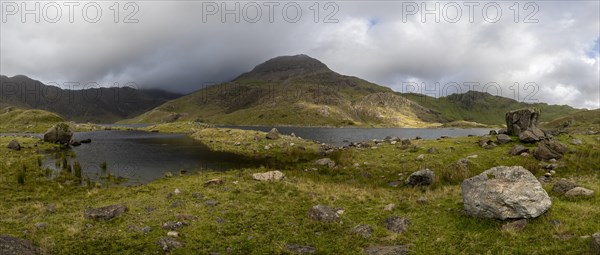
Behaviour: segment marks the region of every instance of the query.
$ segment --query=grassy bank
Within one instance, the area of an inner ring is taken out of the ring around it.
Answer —
[[[600,135],[576,135],[583,145],[572,145],[568,134],[557,137],[572,150],[560,162],[565,165],[557,169],[553,179],[567,178],[597,192],[592,198],[572,200],[551,191],[552,183],[543,185],[553,198],[552,208],[539,218],[530,220],[524,232],[501,232],[502,221],[467,217],[463,212],[460,185],[462,180],[497,165],[522,165],[539,177],[545,173],[539,162],[531,157],[511,156],[506,153],[516,142],[486,150],[477,145],[478,137],[466,137],[435,140],[413,140],[410,146],[386,143],[366,148],[354,148],[328,154],[338,165],[334,168],[314,165],[314,159],[321,157],[318,144],[287,136],[277,140],[266,140],[263,132],[204,127],[172,126],[151,127],[161,131],[185,131],[214,150],[238,153],[249,157],[268,158],[273,164],[262,168],[179,175],[135,187],[116,187],[104,188],[74,184],[73,179],[47,180],[45,171],[39,167],[39,154],[54,147],[30,138],[18,138],[24,148],[18,152],[5,148],[11,138],[0,138],[1,193],[0,214],[0,233],[31,240],[49,254],[150,254],[163,253],[156,242],[167,235],[168,230],[162,228],[163,223],[170,221],[184,221],[190,224],[176,230],[184,247],[174,250],[173,254],[292,254],[285,248],[287,244],[309,245],[316,248],[318,254],[362,254],[363,248],[372,245],[408,245],[412,254],[585,254],[590,252],[588,236],[600,230],[600,159]],[[86,207],[97,207],[125,203],[130,209],[125,214],[107,222],[84,219],[83,212]],[[318,203],[345,210],[339,223],[324,223],[309,219],[308,210]],[[424,167],[436,172],[436,182],[432,187],[410,188],[402,184],[409,174]],[[408,217],[411,222],[406,233],[396,234],[386,230],[384,220],[391,216]],[[251,174],[280,169],[287,177],[281,182],[259,182],[252,179]],[[351,231],[357,224],[369,224],[373,229],[372,237],[366,238]],[[206,181],[217,178],[223,180],[222,185],[205,185]],[[469,157],[468,168],[456,163],[459,159]],[[392,211],[383,210],[387,204],[396,204]],[[42,222],[47,224],[43,229],[35,226]],[[24,171],[23,183],[18,179]],[[400,181],[399,186],[389,184]]]

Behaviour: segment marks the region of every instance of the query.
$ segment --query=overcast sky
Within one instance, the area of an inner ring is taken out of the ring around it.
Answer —
[[[545,102],[553,104],[566,104],[581,108],[600,108],[600,52],[600,1],[538,1],[526,6],[526,2],[499,2],[491,4],[466,5],[462,2],[405,2],[381,1],[320,2],[318,8],[311,2],[299,2],[287,5],[287,16],[283,12],[286,2],[214,2],[154,1],[135,2],[127,7],[123,1],[116,9],[113,2],[97,2],[99,6],[82,4],[70,7],[61,2],[41,2],[37,13],[34,2],[27,2],[25,7],[31,12],[40,14],[40,23],[35,22],[35,14],[23,14],[22,2],[2,0],[0,73],[10,76],[23,74],[47,83],[97,82],[105,86],[134,82],[140,87],[159,88],[182,93],[192,92],[206,84],[227,81],[269,59],[281,55],[306,54],[320,60],[339,73],[356,76],[404,92],[422,92],[435,96],[443,96],[457,91],[457,83],[464,93],[473,82],[481,84],[472,88],[528,102]],[[434,14],[424,15],[423,8],[434,9],[439,4],[440,23],[436,22]],[[234,14],[226,14],[222,23],[223,6],[240,15],[238,23]],[[95,16],[97,6],[102,11],[102,16]],[[295,15],[298,7],[303,11],[301,16]],[[261,9],[261,16],[257,16],[257,6]],[[498,6],[502,13],[496,16]],[[115,22],[117,10],[119,23]],[[235,11],[235,3],[241,8]],[[62,16],[56,16],[58,8]]]

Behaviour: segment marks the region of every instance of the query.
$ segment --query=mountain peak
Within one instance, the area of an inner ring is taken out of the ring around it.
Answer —
[[[270,59],[258,65],[251,71],[242,75],[236,79],[253,79],[269,81],[279,81],[295,77],[303,76],[316,73],[327,72],[331,72],[331,70],[322,62],[307,55],[301,54],[300,55],[286,56],[281,56]]]

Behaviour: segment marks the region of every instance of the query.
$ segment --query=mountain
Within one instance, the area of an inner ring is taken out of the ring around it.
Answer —
[[[179,121],[200,121],[218,124],[247,125],[273,125],[360,126],[401,126],[412,127],[427,126],[444,121],[440,114],[411,101],[390,89],[355,77],[338,74],[319,61],[306,55],[276,57],[256,66],[252,71],[240,75],[232,81],[204,88],[194,93],[168,102],[135,118],[120,123],[157,123]]]
[[[505,124],[505,113],[517,109],[532,107],[541,109],[540,121],[548,121],[581,111],[566,105],[549,105],[545,103],[538,103],[530,104],[517,101],[506,97],[496,96],[487,93],[475,91],[469,91],[461,94],[454,94],[444,97],[436,98],[420,94],[409,93],[401,95],[425,107],[441,113],[442,117],[449,121],[467,121],[481,123],[491,125],[498,125]]]
[[[56,113],[68,120],[80,122],[112,123],[126,118],[130,118],[143,113],[172,99],[179,97],[179,95],[159,90],[138,90],[128,87],[102,88],[95,88],[76,90],[67,90],[54,86],[48,86],[41,82],[22,75],[11,77],[0,75],[0,107],[10,106],[27,109],[40,109]]]

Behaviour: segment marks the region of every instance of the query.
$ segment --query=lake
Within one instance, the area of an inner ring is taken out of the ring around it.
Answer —
[[[183,134],[154,133],[139,131],[96,131],[75,133],[74,140],[92,139],[92,143],[79,146],[71,149],[77,161],[81,163],[83,175],[96,180],[105,173],[101,166],[105,161],[108,171],[113,175],[129,178],[128,184],[144,183],[163,177],[167,171],[177,175],[182,170],[189,172],[209,170],[222,171],[247,167],[259,167],[261,163],[238,156],[234,154],[210,151],[207,146]],[[347,145],[348,143],[375,139],[382,139],[386,136],[412,138],[419,136],[425,139],[434,139],[443,136],[455,137],[460,136],[488,134],[489,129],[463,129],[441,128],[436,129],[418,128],[331,128],[309,127],[278,127],[280,133],[288,135],[292,133],[303,138],[339,146]],[[44,167],[57,170],[56,162],[61,159],[52,154],[43,163]],[[226,128],[237,128],[249,130],[269,131],[272,127],[242,126],[222,126]]]

